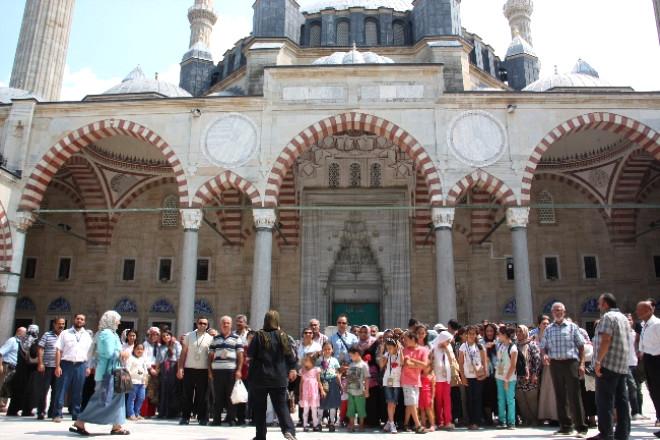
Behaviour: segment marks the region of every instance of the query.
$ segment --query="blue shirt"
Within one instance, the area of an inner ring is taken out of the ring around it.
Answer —
[[[101,381],[106,374],[110,374],[114,368],[119,367],[119,355],[121,351],[121,343],[119,337],[113,330],[106,329],[103,330],[97,335],[95,353],[96,362],[95,381]]]
[[[345,364],[352,363],[348,353],[348,348],[349,348],[358,343],[358,337],[351,333],[347,332],[343,335],[337,332],[329,338],[333,348],[333,354],[340,362]]]
[[[15,337],[10,337],[4,344],[0,349],[0,355],[2,355],[2,362],[6,363],[15,367],[17,363],[17,359],[19,343],[18,339]]]
[[[56,366],[55,358],[56,354],[55,343],[57,342],[58,336],[52,331],[44,333],[38,343],[38,346],[44,350],[43,356],[43,360],[44,366],[52,368]]]
[[[570,359],[580,360],[579,350],[584,346],[585,342],[578,326],[571,322],[564,320],[561,324],[553,323],[545,330],[544,336],[541,342],[541,350],[547,353],[550,358],[556,360],[572,360]]]

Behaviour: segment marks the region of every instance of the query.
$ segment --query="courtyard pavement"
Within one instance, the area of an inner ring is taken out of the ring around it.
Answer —
[[[361,440],[372,440],[390,438],[404,440],[412,438],[474,440],[499,439],[513,439],[530,440],[556,438],[551,435],[557,428],[520,428],[514,431],[489,429],[480,431],[469,431],[460,428],[452,432],[437,432],[420,435],[412,433],[400,433],[395,436],[375,430],[368,430],[364,433],[349,434],[343,430],[332,433],[325,431],[321,433],[308,433],[298,432],[297,436],[298,440],[346,440],[351,437]],[[124,438],[134,440],[251,440],[255,434],[254,427],[222,427],[200,426],[193,422],[188,426],[179,426],[177,421],[143,420],[135,422],[128,422],[125,426],[132,434]],[[3,413],[0,417],[0,440],[34,439],[53,440],[78,438],[80,436],[67,432],[72,423],[66,416],[62,423],[57,424],[50,421],[38,421],[34,418],[7,417]],[[654,427],[655,414],[649,395],[645,389],[644,412],[650,420],[633,422],[631,439],[655,439],[653,433],[660,429]],[[109,437],[110,426],[87,425],[87,429],[95,437]],[[283,439],[279,428],[269,428],[268,438],[272,440]],[[598,434],[596,428],[589,431],[590,436]]]

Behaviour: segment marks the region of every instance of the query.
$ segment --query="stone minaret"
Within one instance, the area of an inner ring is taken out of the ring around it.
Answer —
[[[212,31],[218,17],[213,7],[213,0],[195,0],[194,5],[188,10],[188,18],[190,23],[191,33],[189,50],[184,55],[181,62],[180,87],[186,90],[194,96],[200,96],[211,86],[211,77],[214,65],[210,50]]]
[[[658,31],[659,41],[660,39],[660,0],[653,0],[655,12],[656,20]]]
[[[27,0],[25,9],[10,82],[10,86],[28,91],[48,101],[57,101],[60,96],[68,46],[75,0]]]
[[[191,7],[188,12],[188,17],[191,27],[190,47],[191,49],[196,43],[201,42],[209,49],[211,45],[211,37],[214,25],[216,24],[218,17],[213,7],[214,5],[214,0],[195,0],[194,6]]]
[[[508,0],[504,6],[504,16],[508,19],[511,29],[512,38],[515,38],[517,29],[520,32],[520,36],[531,45],[533,45],[532,37],[531,18],[533,11],[533,0]]]

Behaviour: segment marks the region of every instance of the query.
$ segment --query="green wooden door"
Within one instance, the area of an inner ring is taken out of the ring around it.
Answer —
[[[350,325],[361,325],[365,324],[370,325],[376,325],[380,326],[380,305],[377,303],[334,303],[332,313],[332,323],[335,323],[337,318],[341,314],[345,314],[348,316]]]

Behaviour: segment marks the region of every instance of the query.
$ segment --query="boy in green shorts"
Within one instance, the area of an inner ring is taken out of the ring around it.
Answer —
[[[369,392],[368,381],[370,376],[368,364],[362,360],[361,351],[356,347],[351,347],[348,351],[351,361],[346,374],[347,380],[348,405],[347,414],[349,418],[349,424],[348,428],[349,432],[355,432],[355,415],[357,415],[360,431],[364,431],[364,426],[366,415],[366,400],[369,396]]]

